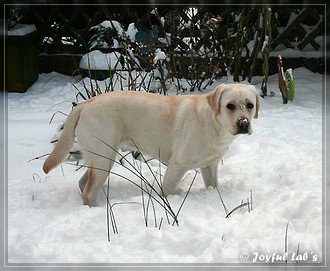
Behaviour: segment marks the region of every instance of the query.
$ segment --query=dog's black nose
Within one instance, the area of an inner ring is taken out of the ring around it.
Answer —
[[[248,128],[249,130],[250,123],[248,119],[243,117],[239,117],[241,118],[238,118],[237,124],[238,128],[238,132],[244,134],[244,133],[248,133]]]

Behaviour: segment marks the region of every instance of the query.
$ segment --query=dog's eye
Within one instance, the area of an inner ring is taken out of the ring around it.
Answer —
[[[235,111],[235,107],[236,108],[234,104],[230,103],[226,105],[228,106],[227,107],[228,109],[233,111],[234,109]]]
[[[251,103],[248,103],[246,107],[248,108],[246,109],[251,109],[255,106]]]

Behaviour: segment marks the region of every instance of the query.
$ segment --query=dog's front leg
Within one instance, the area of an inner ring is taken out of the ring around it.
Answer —
[[[169,195],[174,193],[178,185],[178,184],[187,170],[178,164],[170,163],[168,166],[164,176],[164,180],[162,185],[162,189],[161,193],[165,196]]]
[[[206,167],[202,168],[201,169],[202,176],[206,187],[212,186],[214,188],[218,186],[218,166],[219,160],[217,160],[217,161]]]

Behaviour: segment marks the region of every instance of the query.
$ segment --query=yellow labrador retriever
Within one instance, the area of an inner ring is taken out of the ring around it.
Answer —
[[[99,190],[106,180],[116,155],[116,151],[123,145],[134,148],[153,157],[161,160],[167,167],[162,186],[162,194],[167,195],[173,193],[184,174],[191,169],[200,168],[206,186],[217,186],[217,171],[219,161],[238,134],[252,134],[251,120],[258,117],[259,105],[259,98],[254,86],[242,84],[221,84],[208,94],[200,95],[167,96],[129,91],[103,94],[81,103],[70,113],[61,136],[54,149],[43,165],[43,171],[47,173],[62,162],[70,150],[74,142],[75,136],[81,146],[86,164],[89,168],[79,182],[84,204],[92,206],[96,204],[96,198]]]

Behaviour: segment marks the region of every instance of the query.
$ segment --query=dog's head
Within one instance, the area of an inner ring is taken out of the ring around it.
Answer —
[[[259,106],[259,96],[254,86],[242,84],[221,84],[208,94],[207,97],[208,102],[214,112],[216,117],[220,123],[222,128],[233,135],[244,134],[251,134],[252,132],[251,120],[254,118],[258,118]]]

